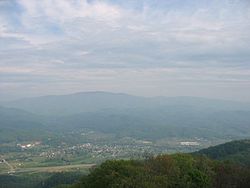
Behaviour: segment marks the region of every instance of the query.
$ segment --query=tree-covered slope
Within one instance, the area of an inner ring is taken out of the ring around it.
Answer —
[[[44,124],[42,123],[42,119],[38,116],[34,114],[19,109],[2,107],[0,105],[0,143],[5,142],[15,141],[19,141],[33,139],[37,139],[41,138],[41,136],[48,133],[48,127]],[[1,147],[0,150],[1,152]]]
[[[240,140],[236,141],[228,142],[227,143],[203,149],[195,153],[196,154],[205,155],[210,158],[212,159],[223,160],[227,160],[241,164],[250,166],[250,141],[249,139],[247,140]]]
[[[89,175],[83,177],[79,183],[71,187],[73,188],[147,188],[234,188],[246,188],[250,187],[250,169],[249,169],[231,164],[214,161],[204,157],[198,156],[194,156],[187,154],[176,154],[172,155],[162,155],[141,161],[131,160],[126,161],[122,160],[107,161],[94,169],[92,171]]]
[[[76,172],[62,172],[52,173],[46,172],[48,173],[43,172],[45,173],[32,173],[13,175],[0,175],[0,187],[3,188],[52,188],[63,187],[63,185],[69,185],[74,183],[77,182],[84,173]]]

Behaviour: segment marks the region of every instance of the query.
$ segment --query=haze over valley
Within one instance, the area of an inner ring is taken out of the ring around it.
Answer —
[[[22,151],[29,153],[26,160],[34,160],[33,158],[44,156],[41,160],[48,161],[59,160],[58,163],[64,164],[66,159],[69,163],[80,158],[84,161],[90,161],[94,163],[109,158],[123,157],[128,158],[142,155],[146,153],[158,154],[162,153],[189,152],[228,141],[238,139],[248,138],[250,133],[250,105],[247,103],[191,97],[142,97],[119,93],[99,92],[83,92],[67,95],[58,95],[30,98],[21,99],[4,103],[1,109],[1,135],[2,151],[18,151],[21,153],[14,153],[19,157],[23,157]]]
[[[0,188],[172,188],[250,188],[250,55],[250,2],[246,0],[156,0],[126,0],[0,0]]]

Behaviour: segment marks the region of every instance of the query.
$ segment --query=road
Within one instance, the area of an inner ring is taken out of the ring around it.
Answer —
[[[13,166],[5,160],[6,159],[1,158],[1,162],[7,165],[9,168],[8,174],[15,173],[15,170]]]

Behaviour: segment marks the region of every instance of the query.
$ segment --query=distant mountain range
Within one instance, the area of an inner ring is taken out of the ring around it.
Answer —
[[[152,109],[161,107],[165,107],[188,108],[193,108],[205,110],[250,110],[250,104],[223,100],[213,99],[209,99],[194,97],[142,97],[119,93],[101,92],[83,92],[66,95],[56,95],[28,98],[13,101],[4,103],[3,105],[9,107],[18,108],[35,113],[45,115],[59,115],[57,116],[77,114],[84,112],[94,112],[102,110],[113,109],[126,109],[143,108]]]
[[[48,96],[22,99],[5,103],[3,103],[0,109],[0,125],[1,129],[0,134],[5,130],[12,130],[18,133],[18,129],[23,130],[42,130],[44,131],[51,130],[55,131],[60,130],[73,130],[77,131],[84,128],[102,132],[115,134],[120,137],[130,136],[142,139],[152,139],[152,140],[171,137],[186,138],[190,138],[199,137],[211,139],[216,138],[221,138],[229,140],[235,139],[246,138],[250,135],[250,104],[223,100],[198,98],[194,97],[155,97],[147,98],[118,93],[98,92],[85,92],[66,95]]]

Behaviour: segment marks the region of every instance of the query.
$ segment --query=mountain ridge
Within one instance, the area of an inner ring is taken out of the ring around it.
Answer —
[[[37,97],[27,98],[6,102],[1,105],[8,107],[18,108],[35,113],[42,115],[70,115],[79,113],[84,112],[92,112],[105,109],[117,109],[140,108],[146,108],[148,109],[161,106],[189,106],[207,109],[242,110],[250,110],[250,103],[244,103],[233,101],[195,97],[182,96],[176,97],[165,97],[161,96],[155,97],[143,97],[137,96],[121,93],[115,93],[100,91],[95,91],[91,92],[82,92],[74,93],[66,95],[52,95]]]

